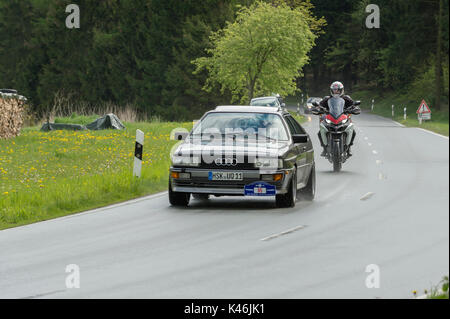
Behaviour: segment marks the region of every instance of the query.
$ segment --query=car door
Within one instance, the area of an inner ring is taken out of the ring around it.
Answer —
[[[300,188],[306,186],[309,176],[312,165],[313,157],[312,147],[312,143],[309,137],[307,143],[300,143],[295,145],[296,150],[298,155],[297,158],[297,182]],[[291,115],[287,115],[286,118],[292,134],[300,134],[307,135],[306,131],[300,125]]]

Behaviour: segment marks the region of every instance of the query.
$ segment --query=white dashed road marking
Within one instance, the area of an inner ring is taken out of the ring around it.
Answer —
[[[295,227],[282,232],[277,234],[271,235],[260,240],[263,241],[268,241],[279,237],[285,235],[289,234],[294,232],[305,228],[307,226],[303,225],[302,225]]]
[[[371,192],[368,192],[368,193],[361,197],[360,200],[363,201],[370,199],[375,193]]]

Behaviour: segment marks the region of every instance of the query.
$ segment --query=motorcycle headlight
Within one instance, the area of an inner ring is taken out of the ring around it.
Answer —
[[[348,119],[345,119],[342,121],[342,125],[343,124],[347,123]]]
[[[325,119],[325,120],[327,124],[331,124],[331,120],[327,119]]]
[[[183,166],[196,167],[200,165],[200,160],[199,158],[195,156],[194,157],[183,155],[185,156],[180,156],[174,155],[172,158],[172,164],[176,166]]]

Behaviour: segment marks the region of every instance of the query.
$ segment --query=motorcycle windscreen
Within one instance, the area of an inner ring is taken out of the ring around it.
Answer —
[[[344,109],[345,103],[344,99],[337,97],[339,98],[335,98],[333,97],[328,100],[329,113],[336,119],[337,119],[344,113]]]

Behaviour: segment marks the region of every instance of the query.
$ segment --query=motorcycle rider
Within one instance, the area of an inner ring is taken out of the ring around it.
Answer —
[[[328,100],[333,97],[336,98],[340,97],[340,98],[344,99],[345,103],[344,110],[345,112],[358,107],[354,106],[354,102],[350,96],[344,94],[344,86],[340,81],[336,81],[331,84],[330,89],[331,96],[325,96],[319,104],[319,106],[324,109],[328,112],[329,110],[328,104]],[[321,156],[326,156],[327,152],[326,147],[323,142],[319,131],[318,136],[319,134],[319,140],[323,149]],[[352,139],[348,149],[348,157],[352,156],[351,147],[356,136],[356,132],[353,131]]]

